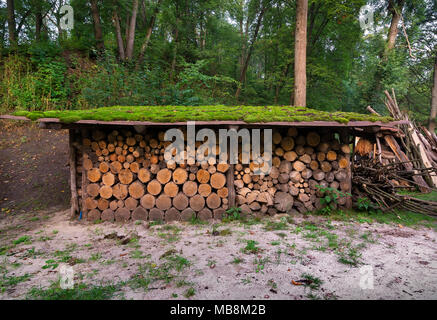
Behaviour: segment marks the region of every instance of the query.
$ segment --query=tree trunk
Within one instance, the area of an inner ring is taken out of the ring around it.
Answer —
[[[43,25],[43,21],[42,10],[40,4],[39,4],[36,9],[35,18],[35,37],[37,41],[41,39],[41,33]]]
[[[138,0],[134,0],[132,11],[132,15],[130,20],[128,37],[126,40],[126,56],[127,60],[131,60],[133,56],[134,46],[135,34],[136,20],[138,8]]]
[[[306,106],[306,57],[307,35],[307,24],[308,0],[297,0],[297,4],[295,42],[295,74],[294,97],[294,106]]]
[[[91,6],[91,10],[93,21],[94,28],[94,32],[97,48],[100,52],[104,52],[104,47],[103,36],[100,19],[99,9],[97,5],[97,0],[91,0],[90,2]]]
[[[158,14],[160,5],[162,1],[163,0],[158,0],[155,9],[153,16],[151,18],[150,23],[147,29],[146,35],[143,43],[141,47],[139,56],[137,61],[136,68],[137,70],[143,61],[145,53],[147,49],[155,23],[157,14]]]
[[[16,32],[15,17],[14,0],[7,0],[7,17],[8,23],[9,41],[11,45],[12,45],[16,43]]]
[[[177,53],[177,48],[179,33],[179,29],[180,28],[176,27],[174,38],[173,57],[171,67],[170,76],[170,80],[172,83],[174,75],[176,63]]]
[[[400,20],[401,16],[400,12],[401,13],[404,2],[404,0],[397,0],[395,5],[395,0],[390,0],[389,2],[388,11],[392,13],[392,17],[391,24],[389,30],[386,50],[385,52],[385,56],[394,48],[396,39],[398,32],[398,24]]]
[[[235,96],[235,99],[238,101],[239,96],[241,92],[241,88],[245,79],[249,62],[253,51],[255,41],[256,41],[259,31],[266,9],[265,7],[262,7],[260,12],[258,16],[257,23],[255,29],[254,35],[251,41],[248,51],[247,56],[244,58],[243,65],[242,69],[240,73],[240,80],[239,78],[240,85],[237,89]]]
[[[121,34],[121,30],[119,18],[117,13],[114,9],[113,17],[114,25],[115,26],[117,43],[119,54],[119,59],[121,60],[125,60],[125,55],[124,44],[123,39]]]
[[[428,127],[431,133],[434,133],[436,128],[437,107],[437,52],[436,55],[434,66],[434,70],[433,83],[431,94],[432,94],[431,101],[431,110],[430,114],[429,125]]]

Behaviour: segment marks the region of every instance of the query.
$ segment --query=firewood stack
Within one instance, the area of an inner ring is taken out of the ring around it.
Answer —
[[[77,161],[77,181],[81,181],[81,186],[78,191],[82,210],[88,220],[92,221],[100,219],[105,221],[150,220],[189,220],[194,216],[205,220],[220,216],[228,207],[228,190],[226,176],[229,166],[225,164],[195,163],[187,164],[187,162],[178,165],[175,161],[164,161],[164,149],[171,143],[164,140],[164,132],[156,131],[143,134],[128,130],[114,130],[107,132],[96,130],[89,135],[87,131],[82,132],[82,143]]]
[[[272,168],[269,174],[254,174],[255,168],[264,168],[261,159],[252,159],[249,165],[242,165],[243,154],[239,155],[240,162],[234,166],[234,182],[236,190],[236,204],[241,207],[243,212],[248,213],[274,214],[282,212],[292,213],[309,211],[320,208],[320,203],[319,199],[322,195],[318,186],[329,187],[349,193],[351,189],[350,162],[350,148],[347,134],[340,143],[332,131],[320,135],[316,132],[292,127],[281,130],[274,130],[272,138],[273,142]],[[338,200],[340,205],[345,205],[349,197],[342,197]]]

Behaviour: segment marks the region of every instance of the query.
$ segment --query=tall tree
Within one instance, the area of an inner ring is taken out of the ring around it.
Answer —
[[[126,59],[128,60],[132,60],[133,56],[134,49],[135,31],[136,25],[136,21],[138,9],[138,0],[134,0],[132,8],[132,11],[127,35],[126,44]]]
[[[437,107],[437,52],[435,55],[434,67],[433,78],[433,84],[431,92],[431,108],[429,122],[428,128],[433,133],[436,128]]]
[[[101,52],[105,51],[104,50],[104,45],[103,36],[100,17],[99,9],[98,7],[97,0],[90,0],[91,10],[93,20],[94,32],[96,43],[97,49]]]
[[[237,89],[235,96],[236,101],[238,101],[242,86],[245,80],[248,67],[250,59],[252,55],[255,43],[257,39],[260,28],[262,24],[263,18],[267,8],[264,1],[260,1],[259,6],[256,12],[257,16],[253,34],[246,52],[245,46],[243,46],[243,52],[241,60],[241,67],[239,81],[240,84]],[[248,28],[248,21],[245,28]],[[246,30],[246,34],[248,33]]]
[[[138,69],[142,63],[144,58],[145,53],[147,49],[155,23],[159,10],[162,0],[158,0],[156,4],[154,9],[153,14],[150,19],[150,21],[146,31],[146,35],[142,45],[140,49],[140,52],[137,60],[136,69]]]
[[[7,0],[7,15],[8,25],[9,41],[11,45],[12,45],[16,43],[16,28],[15,13],[14,0]]]
[[[392,16],[391,22],[388,34],[385,56],[395,47],[396,38],[398,33],[398,25],[401,18],[401,15],[402,9],[404,5],[404,0],[389,0],[388,9]]]
[[[308,0],[297,0],[296,19],[295,46],[295,52],[294,71],[295,69],[294,80],[295,83],[294,88],[294,106],[306,106],[306,84],[307,80],[306,73],[306,57],[307,35],[307,22],[308,4]]]

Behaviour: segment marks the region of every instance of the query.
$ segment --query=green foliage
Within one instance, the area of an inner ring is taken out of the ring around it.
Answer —
[[[241,208],[237,207],[232,207],[228,209],[227,209],[225,213],[222,218],[222,221],[225,222],[238,221],[242,219],[241,214]]]
[[[336,121],[340,123],[347,123],[350,121],[381,121],[386,122],[392,120],[390,117],[379,117],[374,115],[370,115],[342,112],[324,112],[302,107],[278,106],[237,106],[212,105],[208,106],[124,106],[104,107],[96,109],[82,110],[72,110],[58,111],[54,110],[41,112],[37,111],[30,112],[26,111],[18,111],[14,113],[16,115],[25,116],[32,120],[40,118],[57,118],[66,123],[70,123],[82,120],[91,120],[110,121],[121,120],[163,122],[197,121],[220,120],[240,120],[249,123],[257,122],[292,121],[302,122],[313,121]]]
[[[258,243],[257,241],[251,240],[247,240],[247,244],[245,248],[244,247],[243,252],[248,253],[256,254],[257,253],[261,250],[260,248],[256,246]]]
[[[325,187],[318,185],[315,186],[323,193],[323,197],[320,198],[320,203],[325,206],[317,211],[324,215],[328,215],[332,213],[336,208],[338,204],[338,199],[341,197],[347,197],[347,196],[351,197],[352,195],[349,193],[345,193],[334,188],[329,187]]]
[[[50,287],[46,289],[39,287],[33,287],[27,294],[27,299],[38,300],[108,300],[112,298],[116,292],[120,290],[120,285],[107,285],[93,286],[83,283],[75,284],[74,288],[70,289],[63,289],[60,287],[58,282],[54,282]]]

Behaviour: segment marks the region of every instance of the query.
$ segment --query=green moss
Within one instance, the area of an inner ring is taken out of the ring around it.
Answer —
[[[82,110],[54,111],[35,111],[31,112],[21,111],[15,112],[14,115],[25,116],[33,121],[40,118],[57,118],[62,122],[67,123],[71,123],[82,120],[116,121],[116,120],[139,121],[164,122],[207,121],[216,121],[237,120],[244,121],[248,123],[263,122],[297,122],[320,121],[335,121],[341,123],[347,123],[350,121],[369,121],[373,122],[377,121],[388,122],[394,120],[389,117],[380,117],[373,115],[345,112],[330,112],[315,110],[309,108],[284,106],[228,106],[219,105],[215,106],[122,106],[104,107],[96,109]]]

